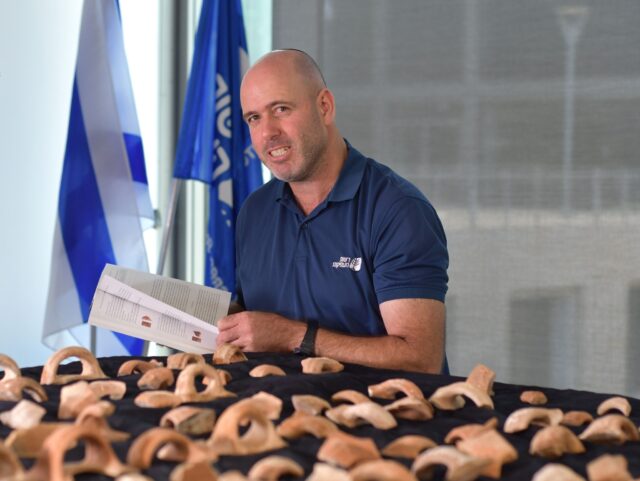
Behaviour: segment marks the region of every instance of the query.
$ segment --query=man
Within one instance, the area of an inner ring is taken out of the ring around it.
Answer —
[[[383,165],[366,158],[344,140],[335,123],[335,101],[313,59],[299,50],[281,50],[266,54],[246,73],[241,86],[241,103],[254,148],[275,178],[256,191],[243,205],[237,224],[237,269],[239,304],[244,311],[229,315],[219,321],[218,345],[229,342],[247,351],[290,352],[297,350],[306,355],[323,356],[368,366],[438,373],[443,365],[448,256],[445,235],[435,210],[416,188]]]

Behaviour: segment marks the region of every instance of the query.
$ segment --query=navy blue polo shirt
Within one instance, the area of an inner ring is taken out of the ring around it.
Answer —
[[[239,301],[249,310],[272,312],[293,319],[306,321],[317,320],[321,327],[357,335],[382,335],[386,333],[379,307],[379,303],[398,298],[428,298],[443,301],[447,290],[448,255],[444,230],[433,207],[417,188],[384,165],[365,157],[349,145],[348,157],[336,183],[326,199],[306,217],[298,206],[287,183],[273,179],[252,194],[242,206],[237,223],[237,273]]]

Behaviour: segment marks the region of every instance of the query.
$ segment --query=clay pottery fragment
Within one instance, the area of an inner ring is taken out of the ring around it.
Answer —
[[[528,408],[522,408],[515,411],[510,414],[505,421],[503,428],[504,433],[514,433],[526,430],[532,424],[542,426],[557,425],[563,420],[563,412],[559,409],[554,409],[530,407]]]
[[[350,435],[341,431],[337,431],[328,436],[320,448],[317,454],[317,459],[344,468],[348,469],[362,462],[370,460],[380,459],[380,454],[373,440],[369,438],[362,438]]]
[[[544,466],[534,474],[532,481],[586,481],[584,478],[571,469],[564,465],[555,463],[549,463]]]
[[[370,397],[375,397],[385,399],[396,399],[397,394],[401,393],[407,396],[419,399],[424,399],[424,396],[420,388],[414,383],[406,379],[398,378],[393,378],[378,384],[368,386],[368,393]]]
[[[270,376],[284,376],[287,374],[279,367],[274,365],[268,364],[262,364],[257,366],[250,371],[249,374],[252,377],[257,377],[255,378]]]
[[[149,370],[143,374],[137,383],[138,387],[142,390],[158,390],[171,388],[176,380],[172,369],[165,367],[158,367]]]
[[[218,477],[218,481],[248,481],[248,478],[243,474],[239,471],[235,470],[230,470],[232,471],[227,471],[223,473]]]
[[[385,430],[391,429],[397,426],[397,422],[393,416],[383,407],[373,402],[369,401],[352,405],[344,404],[328,410],[325,414],[328,418],[337,423],[342,424],[348,427],[353,427],[367,423],[372,425],[378,429]]]
[[[177,461],[191,463],[211,460],[211,457],[215,457],[210,451],[198,446],[186,436],[172,429],[158,427],[149,429],[137,437],[131,445],[127,454],[127,464],[138,469],[148,469],[151,465],[157,452],[164,446],[169,444],[171,447],[172,460]]]
[[[184,451],[180,445],[172,442],[167,442],[160,447],[156,452],[156,456],[159,460],[178,463],[186,462],[185,459]],[[214,461],[218,459],[218,454],[202,440],[192,441],[192,448],[194,451],[193,459],[205,459],[209,461]]]
[[[250,397],[262,403],[265,410],[266,410],[268,418],[273,421],[279,419],[282,409],[283,402],[280,398],[264,391],[261,391]]]
[[[347,470],[325,463],[315,463],[312,472],[306,481],[353,481]]]
[[[575,434],[566,427],[559,425],[545,427],[538,431],[531,440],[529,452],[530,454],[543,457],[550,459],[558,458],[566,453],[573,454],[585,453],[585,447]]]
[[[608,412],[608,411],[613,410],[617,411],[625,416],[629,416],[631,412],[631,406],[629,402],[626,398],[620,396],[616,396],[607,399],[600,404],[597,409],[597,413],[600,417]]]
[[[176,382],[175,393],[183,403],[192,402],[206,402],[225,397],[232,397],[237,396],[233,393],[228,391],[224,388],[224,382],[221,375],[213,366],[202,363],[194,363],[186,366],[179,374]],[[196,378],[200,376],[205,377],[210,381],[202,391],[198,391],[195,384]]]
[[[100,399],[107,396],[112,400],[121,400],[126,393],[126,385],[123,381],[111,380],[102,380],[89,383],[89,387]]]
[[[330,400],[335,403],[340,402],[347,402],[353,404],[370,401],[371,399],[366,395],[358,391],[349,389],[347,390],[342,390],[333,394]]]
[[[26,400],[22,400],[11,409],[0,414],[0,421],[5,425],[13,429],[23,429],[32,427],[40,423],[41,420],[46,413],[46,409],[31,401],[24,399]]]
[[[483,408],[494,409],[493,401],[487,393],[472,385],[463,381],[450,384],[437,389],[428,400],[437,408],[443,410],[456,410],[462,408],[465,404],[464,396],[473,401],[476,406]]]
[[[483,424],[475,424],[475,423],[463,425],[452,429],[445,438],[445,444],[454,444],[461,440],[469,439],[489,430],[497,428],[498,422],[497,418],[492,417]]]
[[[143,374],[152,369],[163,366],[163,364],[157,360],[153,359],[149,361],[139,360],[127,360],[120,366],[117,375],[118,377],[130,375],[135,374]]]
[[[238,455],[253,454],[280,448],[287,445],[277,433],[273,424],[269,419],[269,408],[259,399],[248,398],[239,401],[226,408],[219,417],[208,443],[212,447],[220,454]],[[249,424],[249,429],[240,437],[240,427]]]
[[[432,419],[434,414],[434,408],[425,398],[416,398],[409,396],[399,399],[383,407],[396,418],[418,421],[422,421]]]
[[[58,419],[75,419],[80,412],[89,405],[94,404],[100,401],[99,397],[86,381],[78,381],[73,384],[65,385],[61,390],[58,414]]]
[[[213,430],[216,416],[215,410],[207,408],[203,408],[188,406],[181,406],[173,409],[168,412],[160,419],[160,427],[172,428],[183,434],[196,436],[209,433]]]
[[[5,441],[5,445],[11,448],[21,458],[36,458],[41,451],[45,440],[48,436],[56,430],[70,425],[67,423],[41,423],[29,428],[14,429],[10,434]]]
[[[20,481],[24,473],[23,467],[16,453],[9,447],[0,442],[0,479],[12,481]]]
[[[352,481],[417,481],[417,478],[403,465],[395,461],[389,460],[374,460],[361,463],[349,471]]]
[[[437,446],[422,453],[416,458],[412,465],[411,472],[420,479],[428,479],[437,465],[444,465],[446,468],[446,474],[445,479],[449,481],[468,481],[475,480],[490,462],[490,460],[482,458],[477,458],[464,453],[451,446]]]
[[[88,473],[96,473],[111,477],[115,477],[127,472],[132,472],[132,468],[121,463],[112,449],[110,444],[102,434],[88,426],[80,425],[69,425],[55,431],[49,435],[42,446],[42,450],[31,470],[27,474],[29,479],[35,481],[67,481],[77,474]],[[77,444],[80,440],[84,441],[85,455],[82,461],[70,463],[64,463],[65,454],[69,449]]]
[[[302,372],[306,374],[315,374],[332,373],[341,372],[344,368],[343,364],[335,360],[325,357],[314,357],[301,360]]]
[[[210,462],[204,461],[193,463],[183,463],[174,468],[170,475],[170,481],[217,481],[220,479],[215,469],[212,467]]]
[[[3,368],[4,372],[4,375],[0,381],[1,382],[16,378],[21,376],[21,371],[17,363],[9,356],[4,354],[0,354],[0,368]]]
[[[466,380],[466,382],[489,396],[493,396],[493,384],[496,376],[495,372],[485,365],[481,364],[477,364],[472,370]]]
[[[95,403],[91,404],[87,406],[80,412],[76,418],[77,422],[82,420],[87,417],[96,417],[105,418],[111,415],[115,412],[115,405],[108,401],[102,400]]]
[[[326,438],[330,433],[338,430],[337,426],[330,420],[324,417],[310,415],[308,414],[295,414],[282,421],[275,431],[281,436],[288,439],[296,439],[304,435],[309,434],[317,438]]]
[[[201,354],[193,353],[187,353],[181,352],[179,353],[175,353],[167,357],[167,368],[172,369],[182,370],[188,365],[201,363],[206,364],[205,358]]]
[[[296,462],[283,456],[272,455],[261,459],[254,464],[249,471],[248,476],[249,480],[264,481],[278,481],[282,476],[301,477],[304,475],[304,469]]]
[[[609,414],[596,419],[579,435],[579,439],[593,443],[621,445],[628,441],[639,441],[640,435],[638,429],[628,417],[620,414]]]
[[[86,380],[103,379],[107,377],[102,370],[97,360],[90,351],[82,347],[77,346],[64,348],[57,351],[49,358],[43,368],[40,383],[44,385],[57,384],[65,384],[73,381]],[[74,356],[80,360],[83,371],[79,374],[58,375],[57,371],[61,362]]]
[[[122,475],[121,475],[116,478],[115,477],[115,481],[154,481],[153,479],[140,473],[126,473]]]
[[[87,426],[96,431],[98,431],[110,442],[120,442],[128,440],[131,436],[129,432],[115,430],[110,427],[106,419],[107,416],[114,412],[115,408],[112,404],[106,401],[102,401],[88,406],[79,413],[74,424]]]
[[[21,376],[13,378],[0,382],[0,400],[5,401],[19,401],[23,399],[23,394],[26,392],[35,402],[44,402],[48,400],[47,394],[41,385],[33,379]]]
[[[522,392],[520,396],[520,400],[525,403],[532,405],[542,405],[547,404],[548,400],[546,396],[543,392],[534,390],[528,390]]]
[[[393,457],[398,457],[410,459],[414,459],[424,450],[438,446],[435,442],[429,438],[419,435],[407,435],[397,438],[388,444],[383,448],[382,453],[384,456]]]
[[[169,391],[157,390],[159,391],[145,391],[138,394],[134,400],[134,404],[139,407],[146,408],[172,408],[181,404],[181,400],[179,396]]]
[[[291,395],[291,401],[295,411],[299,413],[303,413],[311,415],[317,415],[331,408],[330,403],[324,399],[314,395],[300,395]]]
[[[518,454],[515,448],[499,433],[492,429],[484,431],[476,436],[457,442],[456,447],[461,451],[477,458],[482,458],[490,460],[490,463],[485,466],[481,472],[482,475],[500,479],[503,465],[518,460]]]
[[[586,411],[569,411],[564,414],[561,424],[578,427],[582,425],[591,423],[593,420],[593,416]]]
[[[212,360],[214,365],[223,364],[228,364],[238,362],[242,362],[247,360],[246,356],[239,347],[231,344],[225,343],[217,348],[213,355]]]
[[[220,375],[220,376],[224,386],[225,385],[232,380],[232,377],[230,373],[224,369],[216,368]],[[209,383],[209,378],[204,377],[202,381],[203,384],[208,385]]]
[[[622,455],[616,455],[604,454],[588,463],[586,468],[589,481],[633,481],[633,478],[628,470],[628,464],[626,458]]]

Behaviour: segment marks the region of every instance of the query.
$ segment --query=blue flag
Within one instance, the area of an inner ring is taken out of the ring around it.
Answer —
[[[124,48],[122,31],[117,0],[89,0],[84,3],[65,154],[59,195],[58,214],[54,237],[49,292],[43,330],[43,343],[55,349],[71,344],[89,345],[89,328],[86,324],[94,292],[105,264],[110,263],[147,271],[148,267],[142,233],[142,220],[151,223],[153,215],[148,189],[143,151]],[[120,334],[98,329],[97,355],[138,354],[142,353],[143,341]]]
[[[197,179],[210,185],[209,217],[206,250],[205,284],[211,286],[233,292],[235,288],[235,248],[234,241],[235,223],[241,204],[251,192],[262,184],[261,164],[251,145],[248,129],[242,118],[240,102],[240,84],[242,75],[248,66],[248,58],[240,0],[204,0],[200,16],[177,150],[174,177],[184,179]]]

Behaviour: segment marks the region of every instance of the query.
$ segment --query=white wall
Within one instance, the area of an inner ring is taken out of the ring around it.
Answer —
[[[42,364],[51,353],[40,341],[49,277],[51,247],[59,183],[64,151],[82,1],[46,2],[35,0],[0,0],[0,277],[0,352],[11,356],[23,367]]]

